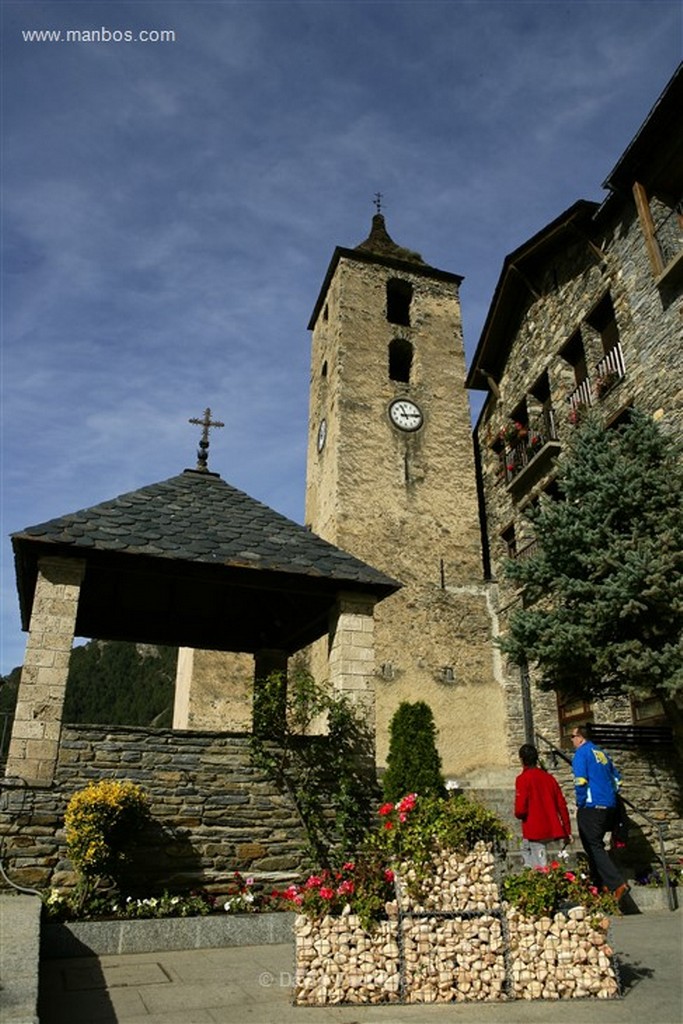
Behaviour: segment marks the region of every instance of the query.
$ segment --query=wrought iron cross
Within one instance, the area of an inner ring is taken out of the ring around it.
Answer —
[[[380,214],[381,213],[382,195],[380,192],[375,193],[374,204],[376,207],[377,213]]]
[[[208,471],[207,468],[209,441],[209,430],[212,428],[222,428],[225,424],[219,421],[212,421],[210,407],[204,411],[203,418],[192,418],[188,421],[190,424],[202,426],[202,436],[199,445],[197,455],[198,459],[196,469],[200,471]]]

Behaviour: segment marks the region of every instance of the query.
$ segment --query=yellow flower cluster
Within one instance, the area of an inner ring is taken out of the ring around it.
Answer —
[[[85,877],[104,875],[114,876],[117,866],[125,857],[125,848],[138,830],[150,817],[148,798],[141,787],[131,782],[106,779],[91,783],[83,789],[74,793],[69,802],[65,814],[65,830],[68,855],[77,871]]]

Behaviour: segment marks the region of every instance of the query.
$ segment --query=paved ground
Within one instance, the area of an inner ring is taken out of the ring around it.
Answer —
[[[555,1002],[474,1003],[422,1006],[309,1008],[292,1006],[293,949],[290,944],[136,954],[45,961],[40,965],[40,1024],[293,1024],[438,1024],[460,1020],[464,1024],[662,1024],[683,1024],[683,912],[678,910],[623,917],[614,921],[612,938],[619,960],[623,992],[622,999]]]

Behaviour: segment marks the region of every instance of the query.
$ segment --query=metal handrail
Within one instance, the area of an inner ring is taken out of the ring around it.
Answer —
[[[659,822],[649,816],[646,812],[634,805],[632,801],[620,794],[623,801],[633,812],[644,819],[656,832],[660,851],[658,857],[661,864],[666,888],[668,906],[671,911],[676,909],[673,890],[667,867],[663,833],[663,829]],[[535,736],[538,745],[539,741],[543,742],[552,754],[555,767],[558,756],[571,766],[573,758],[554,745],[552,741],[536,731]]]

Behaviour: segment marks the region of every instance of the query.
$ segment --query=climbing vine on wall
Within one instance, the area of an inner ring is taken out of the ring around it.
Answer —
[[[253,761],[292,797],[308,840],[308,854],[315,865],[332,868],[340,864],[358,848],[367,831],[378,794],[375,771],[373,738],[360,713],[342,694],[331,692],[316,682],[306,668],[296,665],[286,678],[279,672],[258,683],[255,699],[252,753]]]

